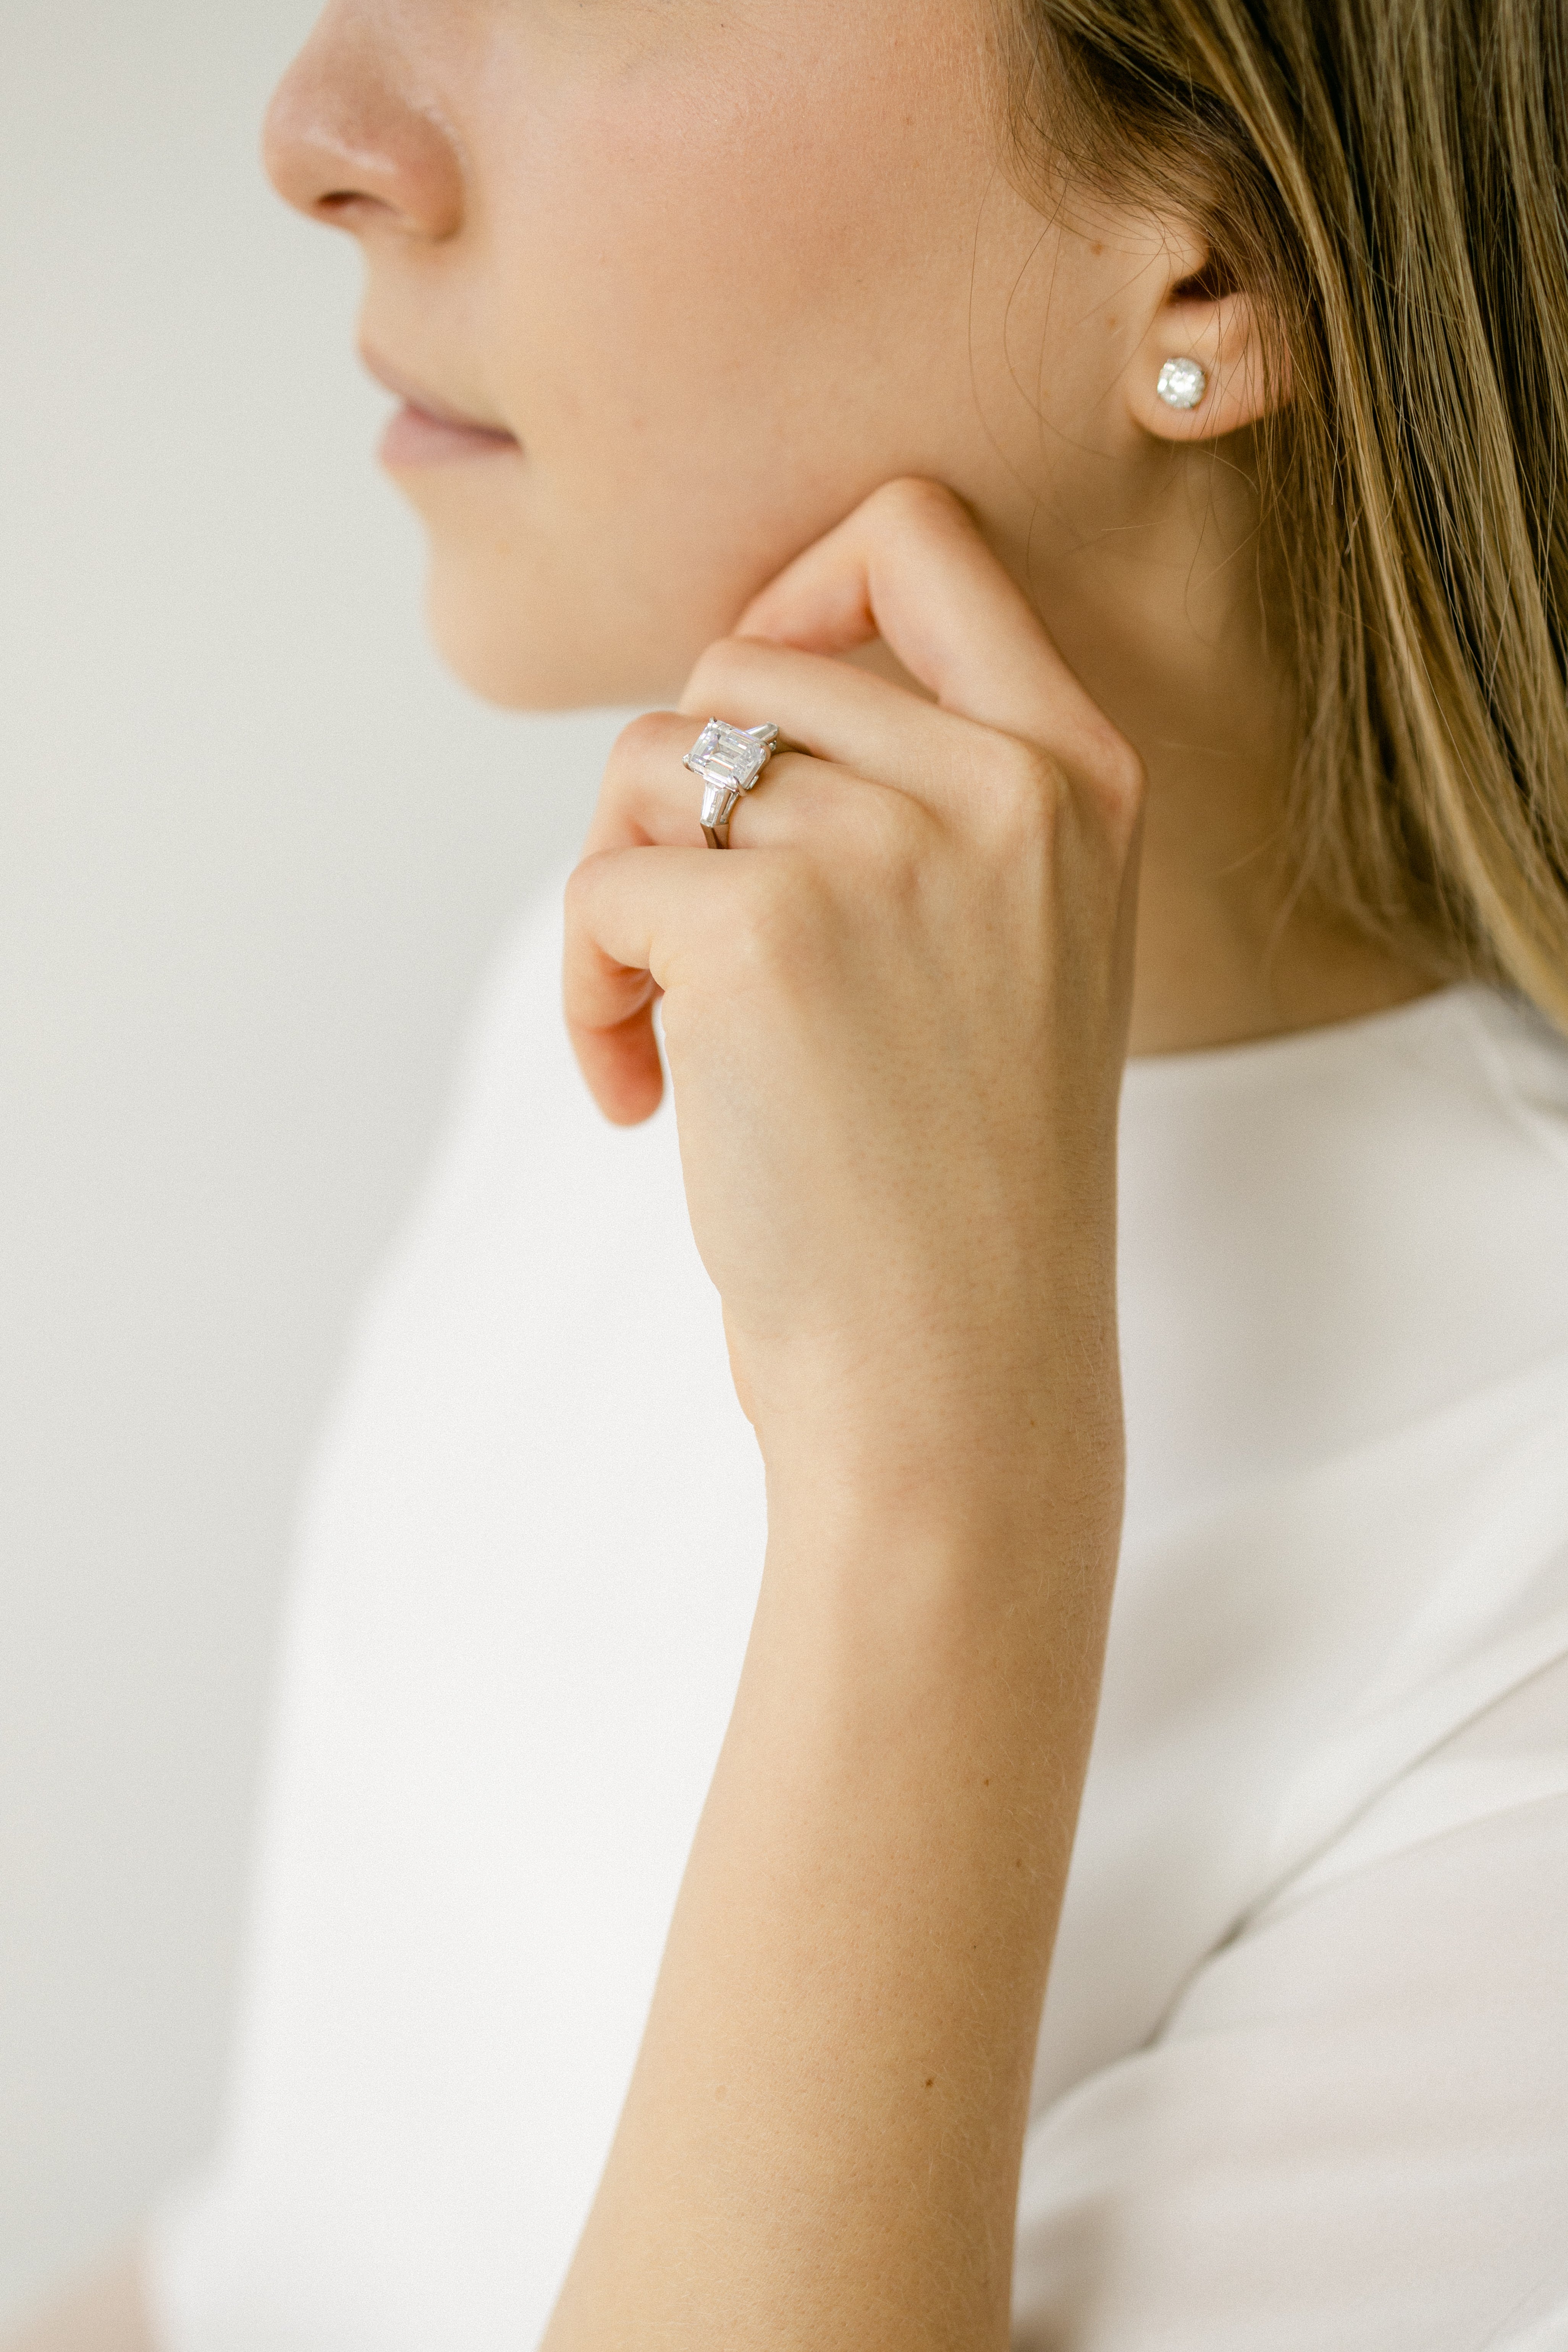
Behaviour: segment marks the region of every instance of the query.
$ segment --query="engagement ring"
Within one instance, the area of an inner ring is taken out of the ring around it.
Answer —
[[[780,730],[776,725],[767,723],[747,730],[710,718],[682,764],[705,782],[700,822],[709,847],[728,850],[730,818],[740,797],[754,787],[778,745]]]

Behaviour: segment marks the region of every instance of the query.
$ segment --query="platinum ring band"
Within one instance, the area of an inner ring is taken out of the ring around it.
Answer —
[[[700,824],[709,848],[728,849],[730,821],[741,796],[753,789],[780,743],[780,729],[770,722],[747,730],[714,718],[709,720],[682,764],[704,782]]]

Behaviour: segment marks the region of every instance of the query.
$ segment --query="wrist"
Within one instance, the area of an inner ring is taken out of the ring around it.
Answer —
[[[832,1339],[758,1346],[730,1334],[737,1380],[767,1467],[771,1526],[796,1520],[914,1525],[937,1530],[1060,1510],[1111,1491],[1120,1511],[1123,1454],[1120,1369],[1113,1308],[1084,1318],[1068,1340],[1055,1329],[1048,1348],[995,1328],[947,1335],[927,1324],[919,1333],[886,1336],[876,1348]]]
[[[1090,1398],[1078,1383],[1070,1404],[1037,1391],[1009,1391],[977,1412],[973,1398],[916,1412],[818,1400],[818,1408],[758,1423],[767,1477],[770,1562],[794,1575],[808,1563],[834,1577],[870,1572],[947,1585],[978,1580],[1000,1590],[1067,1566],[1113,1570],[1119,1545],[1124,1481],[1124,1450],[1119,1391],[1112,1381]]]

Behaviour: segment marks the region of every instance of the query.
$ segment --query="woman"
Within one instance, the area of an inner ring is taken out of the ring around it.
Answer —
[[[581,1071],[609,1121],[636,1128],[659,1103],[661,1019],[679,1119],[624,1139],[592,1125],[553,1028],[557,929],[531,920],[496,982],[444,1165],[368,1322],[317,1490],[290,1640],[236,2095],[221,2157],[127,2267],[37,2339],[78,2347],[1534,2347],[1568,2344],[1568,2047],[1559,1958],[1568,1908],[1568,582],[1564,11],[1551,0],[473,0],[462,8],[335,0],[274,104],[268,157],[283,194],[364,248],[366,358],[403,402],[383,454],[429,526],[436,635],[478,690],[513,705],[679,698],[621,736],[564,911],[565,1012]],[[680,1224],[680,1180],[723,1332]],[[766,1465],[763,1503],[725,1369]]]

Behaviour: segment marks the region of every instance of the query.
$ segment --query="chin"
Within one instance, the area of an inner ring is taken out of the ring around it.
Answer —
[[[552,594],[549,577],[522,571],[516,559],[486,562],[445,561],[438,550],[432,552],[426,589],[426,618],[432,639],[444,662],[470,690],[488,702],[510,709],[544,711],[671,701],[692,661],[682,647],[652,646],[636,626],[615,627],[615,615],[564,590]]]
[[[672,707],[702,649],[731,629],[750,599],[803,541],[788,515],[769,515],[739,531],[727,511],[705,531],[700,519],[677,530],[667,515],[631,514],[609,502],[586,516],[489,493],[481,508],[468,480],[418,480],[416,502],[429,539],[426,614],[434,643],[447,666],[475,694],[501,708],[542,711],[618,706]]]
[[[426,609],[434,642],[446,663],[479,697],[505,709],[542,711],[625,706],[672,708],[703,648],[731,631],[752,597],[804,541],[789,513],[764,515],[739,530],[728,510],[711,519],[683,509],[679,521],[605,499],[587,514],[541,500],[491,499],[479,509],[468,483],[420,482],[418,504],[430,548]]]

